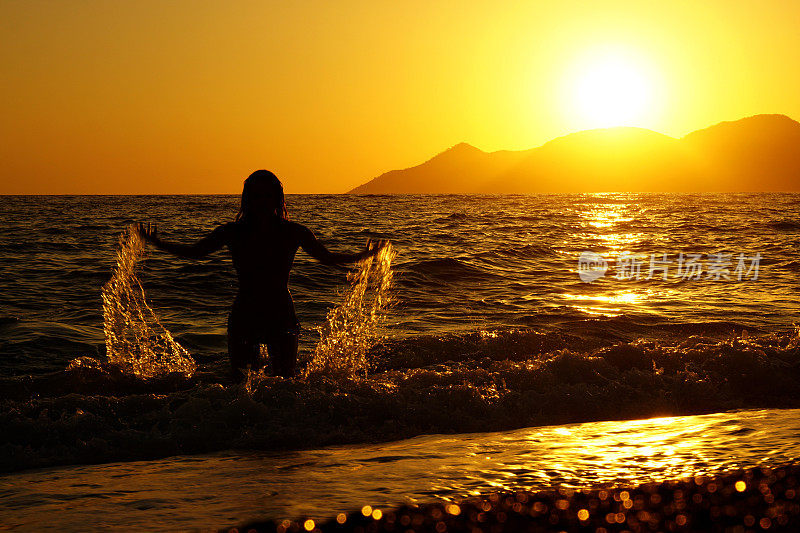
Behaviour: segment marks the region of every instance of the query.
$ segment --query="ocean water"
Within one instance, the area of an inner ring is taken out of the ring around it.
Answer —
[[[225,338],[226,318],[237,284],[226,250],[192,262],[150,248],[134,269],[154,316],[191,357],[196,370],[161,374],[145,380],[127,367],[107,363],[102,291],[117,266],[118,239],[132,221],[157,222],[164,238],[188,243],[233,217],[239,200],[236,196],[0,197],[0,470],[8,472],[62,465],[162,459],[176,469],[193,468],[194,462],[168,457],[244,450],[273,453],[412,438],[420,435],[489,432],[607,420],[623,420],[765,408],[776,417],[800,405],[800,338],[797,333],[800,214],[800,194],[589,194],[524,196],[288,196],[289,217],[310,227],[332,250],[356,251],[370,238],[390,239],[397,254],[392,264],[391,306],[381,319],[357,376],[321,371],[296,380],[261,377],[241,386],[229,382]],[[314,360],[330,314],[351,297],[358,267],[324,267],[299,251],[290,284],[303,328],[300,358],[304,365]],[[581,255],[602,268],[590,270],[578,266]],[[785,446],[786,433],[773,436],[775,449]]]

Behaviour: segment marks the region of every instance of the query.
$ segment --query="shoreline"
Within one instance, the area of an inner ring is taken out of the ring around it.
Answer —
[[[253,521],[219,531],[227,533],[259,533],[346,532],[363,533],[420,531],[442,533],[453,531],[476,533],[499,533],[503,531],[590,531],[595,533],[661,531],[714,531],[738,533],[749,531],[800,531],[800,461],[791,461],[772,466],[753,467],[711,475],[702,475],[662,482],[614,487],[599,486],[591,489],[576,489],[565,487],[542,491],[502,491],[450,502],[444,501],[400,506],[384,510],[366,507],[348,514],[342,513],[319,525],[304,517],[294,521]]]

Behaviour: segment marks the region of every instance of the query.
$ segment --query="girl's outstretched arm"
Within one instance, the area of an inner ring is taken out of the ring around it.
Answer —
[[[225,243],[224,234],[224,226],[220,226],[205,237],[193,244],[189,245],[165,242],[159,238],[156,225],[148,223],[147,225],[137,222],[136,229],[142,238],[160,249],[181,257],[188,258],[201,258],[223,247]]]
[[[353,254],[338,253],[329,251],[316,237],[310,229],[300,225],[300,244],[304,251],[324,264],[331,265],[356,262],[368,257],[375,255],[388,244],[388,241],[378,240],[369,240],[365,249],[361,252]]]

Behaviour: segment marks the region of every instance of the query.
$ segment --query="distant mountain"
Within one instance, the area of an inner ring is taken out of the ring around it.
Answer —
[[[390,171],[349,192],[356,194],[375,193],[429,193],[476,192],[486,185],[488,179],[508,171],[521,160],[526,152],[514,151],[501,151],[488,153],[466,143],[460,143],[441,153],[420,165],[406,169]]]
[[[417,166],[385,173],[350,191],[354,194],[439,193],[528,193],[629,191],[696,192],[800,191],[800,124],[785,115],[758,115],[735,121],[720,123],[677,139],[645,129],[628,127],[588,130],[557,138],[539,147],[521,151],[501,151],[488,153],[465,143],[458,144]]]

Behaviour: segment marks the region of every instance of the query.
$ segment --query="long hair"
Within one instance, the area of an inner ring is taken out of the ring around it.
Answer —
[[[267,170],[258,170],[254,172],[245,180],[241,197],[240,209],[234,220],[245,222],[258,210],[260,206],[254,193],[254,189],[259,185],[269,191],[270,204],[266,207],[269,214],[274,216],[281,220],[288,220],[288,214],[285,202],[285,198],[282,184],[275,174]]]

